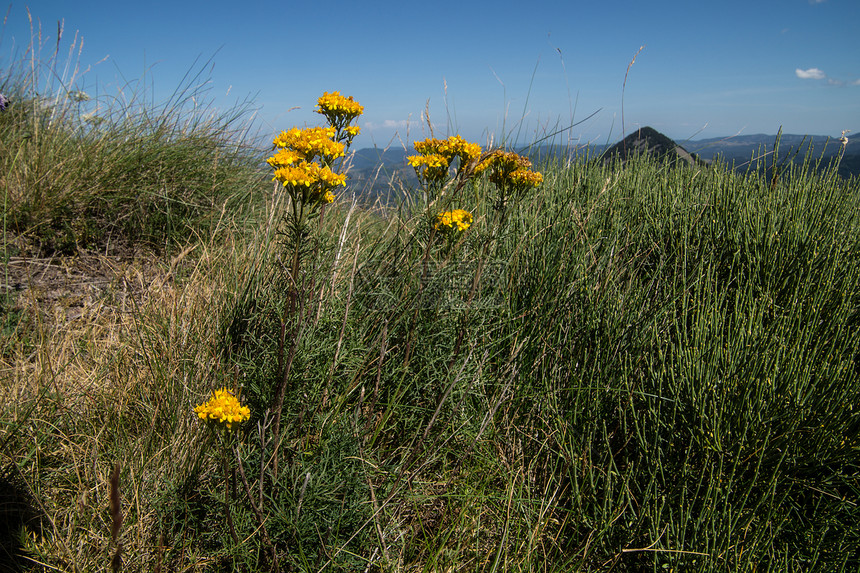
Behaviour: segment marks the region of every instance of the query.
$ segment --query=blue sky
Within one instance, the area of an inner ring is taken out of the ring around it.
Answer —
[[[349,2],[235,1],[152,0],[144,3],[41,0],[11,5],[0,43],[0,71],[31,43],[27,6],[48,45],[56,41],[57,21],[64,21],[60,53],[64,58],[76,36],[82,40],[80,88],[102,96],[131,91],[144,77],[148,94],[159,101],[171,95],[187,72],[205,68],[205,95],[212,105],[226,109],[249,97],[253,99],[259,128],[264,134],[321,122],[313,107],[324,90],[353,96],[366,107],[355,147],[398,145],[428,136],[421,115],[428,103],[437,136],[458,134],[485,145],[488,137],[526,144],[555,127],[594,116],[566,133],[575,141],[615,142],[622,134],[622,89],[630,61],[643,45],[629,73],[623,96],[624,132],[647,124],[678,140],[777,132],[839,136],[843,129],[860,131],[860,0],[629,1],[568,1],[421,3],[402,1]]]

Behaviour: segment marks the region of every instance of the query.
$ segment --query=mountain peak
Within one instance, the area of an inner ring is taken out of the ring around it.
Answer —
[[[670,138],[651,127],[646,126],[638,129],[607,150],[603,159],[608,162],[618,158],[623,162],[636,155],[650,154],[662,161],[669,160],[682,160],[692,164],[698,164],[697,158],[678,145]]]

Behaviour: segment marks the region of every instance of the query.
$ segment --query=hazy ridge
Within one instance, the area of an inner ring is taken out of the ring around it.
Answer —
[[[407,163],[407,156],[415,152],[401,148],[364,148],[356,151],[351,161],[349,189],[364,201],[380,198],[389,203],[390,196],[401,188],[414,189],[418,183],[414,171]],[[772,152],[777,138],[777,134],[751,134],[693,140],[672,140],[677,146],[705,163],[717,161],[734,166],[735,170],[742,171],[755,167],[758,161],[772,162]],[[779,139],[779,161],[791,160],[802,162],[807,155],[815,162],[821,159],[820,167],[825,169],[842,150],[842,144],[838,138],[820,135],[782,134]],[[612,144],[559,145],[547,144],[516,149],[532,158],[535,163],[558,160],[593,159],[603,156],[623,142]],[[839,175],[845,178],[860,175],[860,134],[848,136],[848,143],[838,169]],[[657,142],[649,146],[664,150],[668,137],[656,131]],[[637,132],[631,132],[626,138],[633,139]],[[642,132],[655,132],[650,128],[641,128]]]

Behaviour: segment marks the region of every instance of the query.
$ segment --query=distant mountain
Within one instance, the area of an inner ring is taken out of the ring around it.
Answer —
[[[625,138],[620,142],[609,148],[604,155],[604,161],[608,162],[619,159],[623,162],[634,156],[648,154],[653,156],[663,161],[683,161],[692,165],[699,164],[700,160],[667,136],[650,127],[642,127]]]
[[[401,148],[395,149],[365,148],[355,151],[351,159],[347,183],[349,192],[355,194],[359,201],[366,203],[372,203],[380,200],[388,204],[393,204],[417,187],[417,177],[414,170],[407,162],[407,155],[412,154]]]
[[[712,138],[685,142],[685,146],[691,151],[697,153],[704,158],[715,159],[719,156],[727,163],[742,161],[747,161],[761,153],[771,151],[777,139],[777,135],[756,134],[719,138]],[[823,136],[810,136],[790,134],[782,134],[779,139],[779,146],[781,151],[797,153],[802,156],[811,151],[816,157],[822,156],[826,157],[835,155],[840,152],[842,145],[838,138]],[[860,153],[860,139],[856,137],[849,137],[849,147],[845,153]]]
[[[762,162],[766,165],[773,165],[774,159],[773,154],[777,140],[777,135],[756,134],[750,135],[705,139],[685,142],[685,146],[692,152],[707,160],[718,160],[728,165],[733,165],[736,170],[745,170]],[[822,169],[828,168],[831,164],[843,151],[843,144],[838,137],[783,134],[779,136],[779,156],[776,163],[793,162],[798,163],[808,159]],[[849,137],[839,164],[838,173],[844,178],[860,175],[860,134]]]
[[[763,134],[744,135],[677,142],[650,127],[642,127],[612,146],[599,145],[579,146],[539,146],[516,150],[527,156],[537,165],[554,160],[592,160],[602,157],[605,162],[617,158],[624,162],[635,154],[649,153],[663,160],[680,161],[693,165],[705,165],[717,160],[742,172],[760,166],[767,169],[774,164],[772,154],[777,135]],[[407,162],[407,156],[415,152],[401,148],[392,149],[367,148],[356,151],[352,159],[348,182],[351,191],[364,201],[375,201],[380,198],[389,203],[412,192],[419,185],[414,170]],[[836,138],[825,136],[808,136],[782,133],[779,142],[779,161],[803,161],[808,153],[813,162],[821,159],[820,168],[827,168],[842,150],[842,143]],[[841,159],[838,172],[844,178],[860,175],[860,133],[850,132],[844,155]]]
[[[361,149],[356,151],[352,160],[353,169],[361,169],[374,168],[380,164],[397,165],[406,163],[406,158],[409,153],[405,150],[401,148],[397,149],[382,149],[373,147]]]

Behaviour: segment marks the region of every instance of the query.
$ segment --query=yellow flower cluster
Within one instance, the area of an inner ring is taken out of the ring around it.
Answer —
[[[454,135],[444,140],[429,138],[420,142],[414,142],[414,146],[417,152],[423,155],[439,155],[447,159],[449,164],[454,157],[459,157],[464,164],[480,156],[482,152],[481,147],[477,144],[468,142],[458,135]]]
[[[302,161],[294,165],[286,165],[276,167],[273,179],[279,181],[285,186],[290,185],[296,187],[302,186],[310,188],[318,184],[323,184],[327,189],[321,192],[324,198],[329,195],[328,188],[345,185],[346,175],[333,173],[328,167]]]
[[[443,140],[432,138],[414,142],[414,149],[422,155],[408,156],[407,160],[421,178],[427,181],[440,182],[448,176],[448,169],[454,158],[459,158],[461,169],[481,155],[482,151],[480,145],[465,141],[459,134]]]
[[[304,155],[293,149],[280,149],[273,156],[268,158],[267,163],[275,169],[298,164],[305,161]]]
[[[334,118],[344,118],[347,122],[363,114],[363,108],[352,96],[344,97],[337,90],[331,93],[325,92],[318,100],[318,109],[314,111],[325,116],[331,124],[335,124]]]
[[[518,169],[509,174],[508,178],[515,188],[521,189],[536,187],[543,182],[543,175],[539,172],[535,172],[525,169]]]
[[[441,212],[437,215],[434,227],[437,230],[456,230],[461,232],[466,230],[473,223],[473,217],[471,213],[462,209],[456,209],[452,211]]]
[[[334,132],[330,137],[339,142],[345,142],[348,147],[360,131],[360,126],[349,124],[363,113],[363,106],[356,102],[352,96],[345,97],[337,91],[331,93],[326,92],[318,99],[316,113],[322,114],[326,118]]]
[[[331,124],[327,127],[317,127],[302,129],[295,127],[278,135],[272,143],[277,152],[266,161],[274,170],[273,180],[279,181],[297,202],[330,203],[335,199],[331,189],[345,184],[346,175],[334,173],[331,169],[332,161],[345,155],[346,149],[360,130],[359,126],[348,125],[351,121],[363,113],[363,107],[351,97],[343,97],[336,91],[331,93],[325,92],[318,100],[317,112],[325,116]],[[314,162],[319,157],[320,163]]]
[[[233,423],[246,421],[250,416],[250,411],[248,407],[242,406],[237,398],[225,388],[213,391],[213,396],[206,403],[198,405],[193,409],[200,419],[207,421],[212,421],[218,424],[224,424],[227,429],[232,429]]]
[[[475,167],[475,175],[489,169],[491,170],[490,181],[499,187],[508,187],[517,193],[540,185],[543,180],[542,173],[531,171],[532,164],[530,160],[513,152],[494,151]]]
[[[331,138],[337,137],[337,129],[333,127],[317,127],[302,129],[295,127],[287,131],[282,132],[273,142],[276,152],[266,161],[274,170],[273,180],[279,181],[293,196],[294,200],[316,203],[333,203],[334,197],[331,191],[335,187],[345,185],[346,175],[334,173],[329,166],[331,161],[345,155],[345,144]],[[321,160],[322,165],[314,161],[317,157]],[[353,132],[357,134],[358,127]]]
[[[421,176],[425,179],[431,181],[439,181],[446,178],[448,174],[449,161],[443,156],[435,154],[426,155],[408,156],[407,161],[416,171]]]
[[[448,165],[448,161],[444,156],[436,154],[429,154],[431,155],[412,156],[408,156],[408,163],[414,167],[419,167],[423,166],[436,169],[447,169]]]
[[[332,139],[336,134],[336,129],[332,127],[317,127],[302,129],[295,127],[286,132],[282,132],[273,142],[275,148],[283,149],[288,148],[301,154],[305,160],[310,161],[318,156],[329,160],[344,156],[344,145]]]

